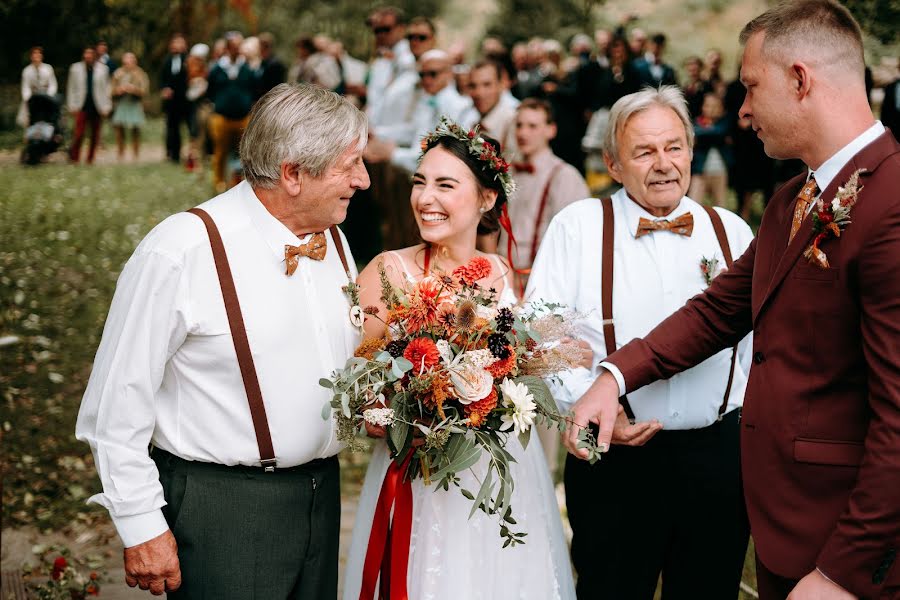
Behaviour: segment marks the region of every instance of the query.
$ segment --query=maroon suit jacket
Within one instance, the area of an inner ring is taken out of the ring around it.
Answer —
[[[634,340],[606,359],[621,370],[629,391],[683,371],[754,332],[754,352],[741,423],[742,471],[752,532],[760,559],[773,573],[799,580],[818,566],[827,576],[861,598],[900,598],[900,568],[894,558],[900,549],[900,145],[888,131],[858,153],[822,193],[828,203],[856,169],[868,169],[860,178],[862,189],[843,235],[820,244],[831,265],[827,271],[812,265],[802,255],[812,240],[812,218],[806,218],[793,242],[787,245],[795,198],[806,178],[801,175],[775,193],[764,215],[757,238],[728,272],[716,278],[707,291],[689,302],[642,339]]]

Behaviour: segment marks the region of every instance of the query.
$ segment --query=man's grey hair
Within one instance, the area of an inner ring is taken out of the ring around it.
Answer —
[[[745,44],[752,35],[765,32],[762,48],[766,54],[792,60],[799,58],[828,67],[839,66],[852,71],[863,78],[865,66],[863,41],[860,27],[847,8],[834,0],[789,0],[781,2],[747,23],[740,34],[740,44]],[[789,56],[788,53],[795,54],[799,50],[806,50],[799,56]]]
[[[274,188],[280,180],[282,163],[295,164],[312,177],[319,177],[346,151],[353,146],[360,151],[364,148],[368,137],[367,117],[341,96],[325,89],[306,84],[280,84],[264,95],[252,109],[249,122],[240,142],[240,154],[245,178],[253,187]]]
[[[615,163],[619,163],[619,152],[617,135],[625,126],[631,117],[654,106],[659,106],[673,110],[684,126],[688,148],[692,150],[694,143],[694,131],[686,101],[682,91],[677,86],[665,85],[658,88],[646,87],[640,91],[622,97],[611,108],[608,125],[604,137],[603,145],[604,151]]]

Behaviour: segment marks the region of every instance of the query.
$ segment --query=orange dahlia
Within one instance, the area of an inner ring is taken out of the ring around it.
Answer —
[[[493,270],[489,260],[482,256],[476,256],[470,260],[467,264],[456,268],[452,273],[454,279],[460,279],[470,286],[476,283],[476,282],[489,276]]]
[[[429,338],[422,337],[411,340],[404,351],[403,356],[413,364],[413,371],[416,373],[429,369],[437,365],[440,360],[440,354],[434,341]]]
[[[404,312],[403,317],[405,321],[406,330],[411,333],[435,324],[438,313],[438,308],[442,300],[441,295],[442,289],[440,283],[433,278],[426,278],[416,284],[409,296],[409,305]]]
[[[494,379],[501,379],[509,374],[513,369],[516,363],[516,355],[511,346],[508,346],[510,353],[505,359],[498,360],[491,364],[486,369]]]
[[[498,405],[498,395],[496,389],[492,387],[490,393],[484,398],[478,401],[465,406],[464,407],[465,413],[471,418],[472,413],[478,413],[485,416]]]

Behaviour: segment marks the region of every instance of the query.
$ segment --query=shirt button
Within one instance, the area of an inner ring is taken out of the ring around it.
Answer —
[[[763,353],[758,351],[754,353],[753,358],[754,363],[758,365],[763,363],[765,361],[765,357]]]
[[[672,413],[672,417],[675,418],[679,417],[679,412],[676,411]]]

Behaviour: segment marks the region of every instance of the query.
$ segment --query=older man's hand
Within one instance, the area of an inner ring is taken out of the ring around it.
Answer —
[[[611,442],[619,407],[618,397],[619,393],[618,385],[614,377],[608,372],[603,372],[573,408],[573,417],[563,437],[563,442],[568,451],[575,456],[582,459],[587,459],[589,455],[588,449],[578,448],[578,437],[580,429],[588,427],[591,422],[600,426],[597,441],[601,451],[607,451]]]
[[[181,576],[180,565],[177,553],[177,545],[174,535],[168,530],[162,534],[142,544],[124,549],[124,566],[126,583],[131,587],[139,586],[142,590],[148,590],[154,595],[160,595],[177,590],[181,584]]]
[[[662,423],[656,420],[640,422],[631,424],[625,414],[623,406],[619,405],[616,421],[613,431],[612,440],[613,444],[632,446],[641,446],[645,444],[657,433],[663,428]]]

